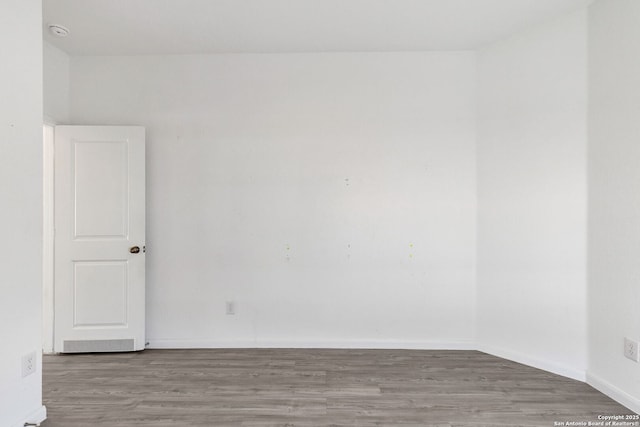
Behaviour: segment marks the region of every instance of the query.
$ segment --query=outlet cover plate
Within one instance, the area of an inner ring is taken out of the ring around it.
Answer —
[[[22,357],[22,378],[32,374],[36,372],[36,352],[34,351]]]
[[[234,301],[226,301],[226,315],[235,315],[236,310],[235,303]]]
[[[640,362],[639,353],[639,344],[638,342],[625,337],[624,342],[624,356],[629,359],[635,362]]]

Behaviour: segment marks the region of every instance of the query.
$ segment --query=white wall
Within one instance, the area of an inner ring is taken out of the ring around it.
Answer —
[[[74,57],[71,61],[71,120],[78,124],[137,124],[147,126],[148,267],[147,333],[151,346],[229,346],[472,347],[474,318],[475,174],[475,54],[450,53],[234,55],[135,57]],[[237,315],[225,316],[226,300],[236,301]]]
[[[47,42],[43,43],[43,58],[44,100],[44,115],[46,120],[55,124],[64,124],[68,123],[69,117],[69,86],[70,60],[68,54]]]
[[[481,51],[478,58],[478,304],[477,332],[479,349],[574,378],[584,379],[586,367],[586,165],[587,53],[586,42],[587,18],[584,10],[495,44]]]
[[[27,421],[34,422],[43,420],[44,412],[41,402],[41,283],[42,163],[42,55],[41,4],[39,0],[8,0],[0,2],[0,51],[2,56],[0,70],[0,197],[3,206],[0,210],[0,234],[2,241],[0,248],[0,335],[2,342],[0,353],[0,425],[10,427],[22,426]],[[37,353],[37,372],[22,379],[21,357],[33,351]]]
[[[640,63],[640,2],[636,0],[607,0],[595,2],[590,8],[589,53],[590,90],[589,127],[589,362],[589,382],[634,410],[640,413],[640,365],[622,357],[624,336],[640,341]]]

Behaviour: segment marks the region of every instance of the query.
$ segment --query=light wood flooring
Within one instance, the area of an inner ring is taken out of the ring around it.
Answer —
[[[43,366],[43,394],[49,417],[41,427],[111,426],[116,427],[154,426],[240,426],[247,427],[270,426],[475,426],[553,426],[555,422],[580,421],[596,421],[598,415],[632,414],[632,412],[585,384],[474,351],[342,350],[260,349],[216,350],[149,350],[135,353],[45,356]]]

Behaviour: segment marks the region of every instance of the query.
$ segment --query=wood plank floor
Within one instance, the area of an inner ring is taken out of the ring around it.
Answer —
[[[443,427],[534,426],[553,426],[555,422],[578,421],[597,421],[597,416],[633,413],[585,384],[474,351],[342,350],[260,349],[217,350],[148,350],[138,353],[45,356],[43,366],[43,396],[50,417],[42,427],[111,426],[186,426],[439,426]]]

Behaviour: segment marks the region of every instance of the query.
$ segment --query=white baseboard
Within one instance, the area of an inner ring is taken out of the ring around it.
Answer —
[[[24,427],[25,423],[31,424],[38,425],[46,420],[47,415],[46,406],[41,406],[30,414],[20,423],[15,425],[15,427]]]
[[[397,349],[420,350],[476,350],[475,343],[470,341],[454,341],[450,342],[432,341],[382,341],[355,340],[333,341],[281,341],[277,340],[255,341],[248,340],[228,341],[194,340],[148,339],[149,344],[146,348],[153,349],[173,349],[206,348],[315,348],[338,349]]]
[[[586,382],[586,370],[581,370],[541,359],[534,358],[520,353],[495,347],[488,345],[478,345],[476,350],[486,353],[539,369],[582,382]]]
[[[587,383],[599,391],[638,414],[640,414],[640,400],[630,395],[622,390],[599,377],[591,373],[587,373]]]

